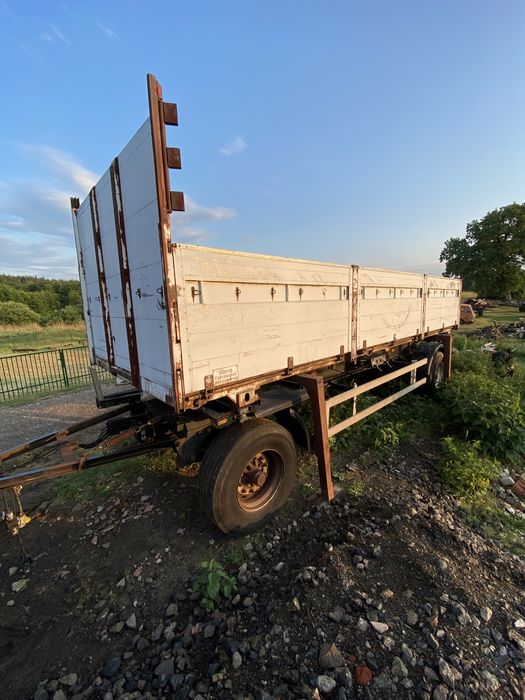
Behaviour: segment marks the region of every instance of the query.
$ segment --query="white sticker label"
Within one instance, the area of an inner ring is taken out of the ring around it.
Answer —
[[[238,366],[237,365],[218,369],[213,371],[213,376],[214,386],[219,386],[233,382],[239,380],[239,375]]]

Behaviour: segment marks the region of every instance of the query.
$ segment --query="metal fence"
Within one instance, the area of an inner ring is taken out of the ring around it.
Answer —
[[[15,355],[0,357],[0,402],[11,400],[15,398],[55,391],[60,389],[89,384],[91,380],[89,355],[87,344],[78,347],[27,353]],[[99,369],[99,375],[101,379],[110,378],[109,373]]]

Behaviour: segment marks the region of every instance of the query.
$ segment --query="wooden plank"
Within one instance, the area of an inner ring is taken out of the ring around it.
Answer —
[[[408,386],[362,411],[338,424],[328,428],[328,437],[332,437],[334,435],[351,426],[400,398],[405,395],[413,391],[427,382],[426,377],[413,383]]]
[[[402,376],[427,364],[429,359],[423,358],[404,367],[389,373],[377,379],[371,381],[330,398],[326,399],[326,406],[328,410],[332,407],[351,399],[384,384]]]

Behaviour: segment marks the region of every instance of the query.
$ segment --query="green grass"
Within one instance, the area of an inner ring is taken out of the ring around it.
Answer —
[[[461,325],[455,333],[459,334],[468,335],[475,331],[486,326],[491,325],[495,322],[500,325],[516,322],[522,319],[525,321],[525,314],[519,313],[517,307],[507,306],[498,306],[491,308],[485,309],[483,316],[477,317],[473,323]]]
[[[69,347],[73,347],[87,343],[85,324],[83,322],[75,325],[58,324],[45,327],[34,324],[19,326],[0,326],[0,357],[16,354],[20,352],[37,351]]]
[[[467,519],[470,524],[478,527],[489,537],[500,541],[505,548],[515,554],[521,555],[525,555],[525,519],[510,513],[503,508],[499,507],[492,499],[488,498],[471,505],[467,510]]]
[[[110,495],[116,483],[129,482],[145,471],[144,463],[140,460],[127,459],[114,462],[98,467],[65,476],[56,481],[58,499],[64,503],[84,503],[89,501],[100,500]]]

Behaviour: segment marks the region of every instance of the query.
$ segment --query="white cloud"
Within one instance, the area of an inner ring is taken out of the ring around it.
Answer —
[[[44,42],[48,42],[52,43],[54,40],[50,33],[48,32],[42,32],[39,37],[39,41]]]
[[[72,42],[69,39],[55,24],[51,24],[50,27],[52,31],[56,38],[57,38],[63,43],[66,45],[71,45]]]
[[[114,31],[100,22],[96,22],[98,27],[106,36],[108,39],[118,38],[118,34]]]
[[[200,243],[209,240],[211,236],[209,232],[200,228],[197,224],[205,222],[209,222],[229,220],[237,216],[234,209],[222,207],[206,207],[199,204],[189,196],[185,196],[185,211],[171,215],[172,235],[173,240],[177,242],[185,242]]]
[[[225,146],[219,149],[219,152],[223,155],[227,156],[231,156],[246,150],[247,144],[244,139],[240,136],[236,136],[232,141]]]
[[[79,163],[72,155],[53,147],[44,145],[29,145],[25,144],[21,146],[22,151],[32,157],[36,157],[46,168],[52,171],[61,179],[74,184],[81,190],[81,194],[86,194],[98,180],[100,176]]]

